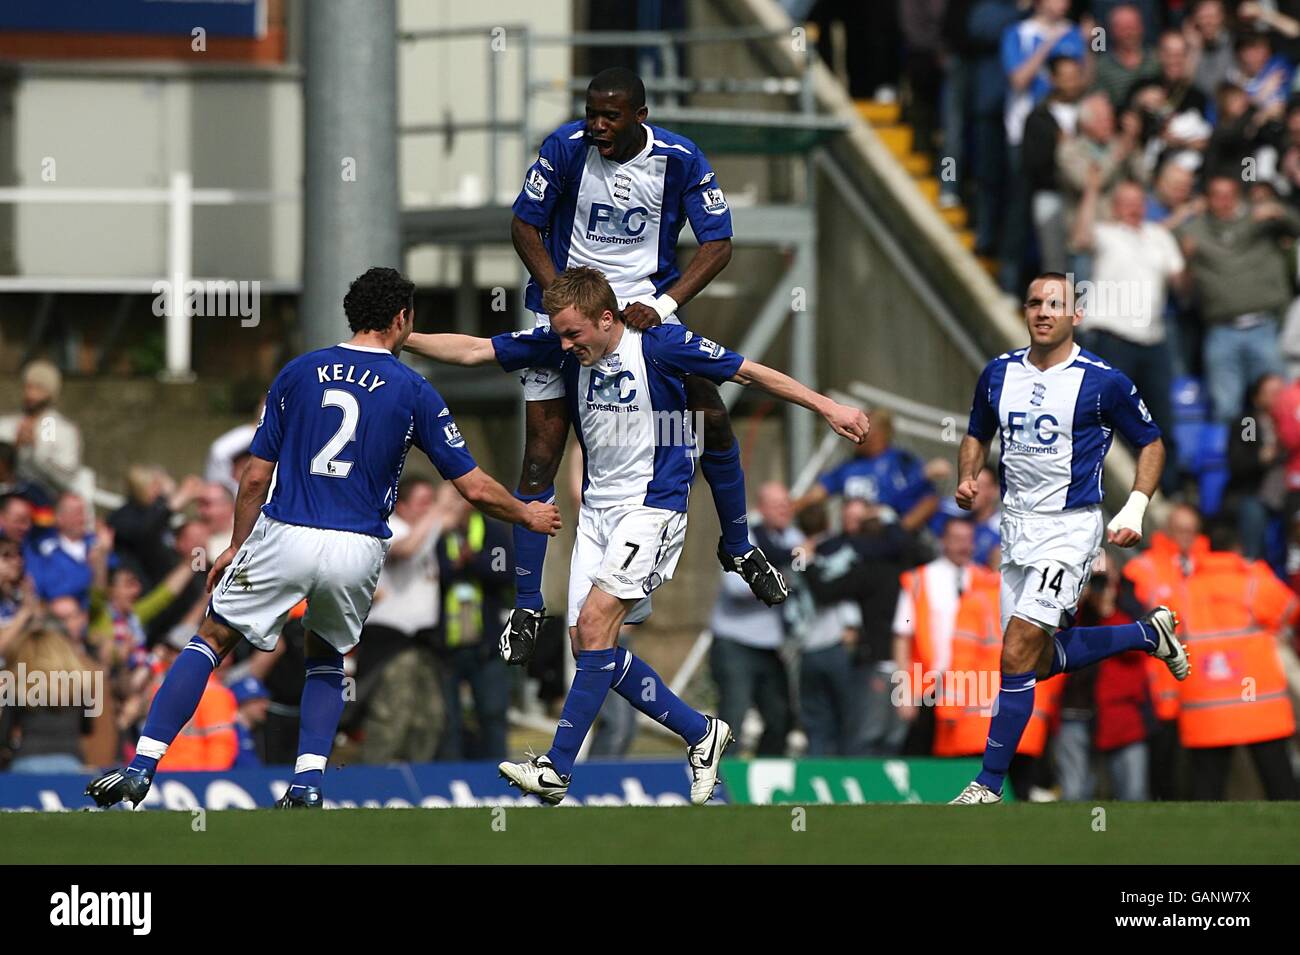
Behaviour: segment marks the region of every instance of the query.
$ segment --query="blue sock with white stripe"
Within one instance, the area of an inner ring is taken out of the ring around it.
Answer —
[[[612,689],[625,699],[636,709],[666,726],[685,740],[688,745],[694,745],[704,738],[708,730],[708,719],[680,699],[652,668],[623,648],[619,647],[615,649],[616,668]]]
[[[577,671],[567,696],[551,749],[546,753],[560,775],[570,775],[578,753],[607,695],[615,675],[615,647],[610,649],[581,651],[577,657]]]
[[[516,608],[543,610],[543,602],[541,593],[542,575],[548,540],[548,535],[514,524],[513,529],[513,542],[516,570]],[[516,491],[515,498],[526,504],[534,501],[553,502],[556,494],[554,484],[538,494],[530,495]]]
[[[1156,636],[1149,627],[1139,622],[1125,625],[1088,627],[1075,627],[1060,631],[1054,636],[1054,653],[1049,675],[1074,672],[1108,657],[1131,650],[1152,651],[1156,646]]]
[[[1036,680],[1035,671],[1020,674],[1002,674],[1000,687],[988,733],[982,771],[976,776],[976,781],[1000,793],[1013,756],[1033,711]]]
[[[336,652],[331,655],[306,658],[306,679],[301,698],[298,754],[291,786],[322,785],[323,774],[344,707],[343,689],[343,656]]]
[[[151,704],[135,755],[128,768],[152,775],[167,748],[195,712],[211,675],[218,662],[217,655],[200,636],[195,635],[179,654],[166,675]]]
[[[731,446],[725,451],[706,450],[701,456],[701,470],[710,488],[720,522],[725,550],[733,556],[742,557],[755,546],[750,542],[746,502],[744,473],[740,461],[739,443],[733,440]]]

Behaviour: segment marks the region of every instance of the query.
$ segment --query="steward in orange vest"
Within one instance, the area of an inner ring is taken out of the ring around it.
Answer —
[[[1224,796],[1233,747],[1246,745],[1269,799],[1298,799],[1300,794],[1288,752],[1289,738],[1295,733],[1296,725],[1278,646],[1280,634],[1294,625],[1300,615],[1300,599],[1261,561],[1251,561],[1225,548],[1235,545],[1235,530],[1227,526],[1215,530],[1216,542],[1225,550],[1213,549],[1196,560],[1186,581],[1185,603],[1178,610],[1183,638],[1193,662],[1190,677],[1180,685],[1179,733],[1191,765],[1193,800],[1221,800]]]
[[[1164,532],[1154,532],[1148,549],[1124,564],[1123,576],[1132,583],[1136,598],[1145,611],[1164,604],[1182,617],[1182,608],[1187,602],[1186,578],[1198,561],[1210,552],[1209,540],[1203,535],[1197,534],[1185,556],[1172,536]],[[1153,709],[1156,719],[1166,721],[1177,719],[1179,710],[1180,685],[1164,663],[1154,657],[1147,657],[1146,666]]]
[[[1201,559],[1188,581],[1188,604],[1180,613],[1183,626],[1183,639],[1196,662],[1188,679],[1181,686],[1180,734],[1184,746],[1194,748],[1241,745],[1289,737],[1295,732],[1295,721],[1278,647],[1278,632],[1295,624],[1300,605],[1295,593],[1278,579],[1266,564],[1228,552],[1213,552]]]
[[[992,707],[1000,687],[1002,633],[1000,614],[1000,582],[997,574],[990,572],[962,596],[953,633],[951,665],[940,693],[940,704],[936,709],[936,733],[933,753],[937,756],[978,756],[984,753]],[[1015,751],[1019,754],[1037,757],[1042,756],[1058,706],[1064,680],[1041,680],[1034,688],[1034,710]]]
[[[238,754],[238,737],[235,725],[238,707],[232,692],[222,684],[214,673],[209,679],[194,715],[184,726],[171,744],[158,764],[158,772],[195,771],[224,771],[232,767]]]
[[[910,623],[911,632],[910,651],[903,662],[920,665],[923,672],[928,673],[938,670],[938,656],[936,644],[934,610],[931,598],[925,585],[925,572],[926,564],[900,574],[901,590],[906,592],[910,598],[913,614]],[[999,588],[999,574],[971,562],[964,569],[970,584],[964,594],[970,594],[980,590],[991,590],[996,601]],[[913,691],[919,695],[921,687],[915,687]],[[961,604],[959,599],[958,616]]]

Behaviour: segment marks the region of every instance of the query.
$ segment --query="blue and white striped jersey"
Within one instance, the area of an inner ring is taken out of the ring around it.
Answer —
[[[671,286],[679,276],[675,252],[680,231],[688,220],[699,243],[731,237],[732,225],[727,201],[706,158],[691,140],[645,124],[646,142],[641,152],[624,164],[605,159],[585,138],[585,124],[580,119],[561,126],[546,138],[512,209],[516,217],[542,230],[545,243],[557,272],[573,266],[592,266],[605,274],[620,302],[651,298]],[[542,313],[541,289],[530,279],[525,307]]]
[[[990,441],[996,432],[1001,438],[1000,476],[1004,506],[1017,511],[1044,513],[1063,511],[1101,503],[1103,462],[1116,430],[1137,449],[1161,437],[1133,383],[1123,373],[1076,345],[1068,359],[1042,372],[1027,361],[1027,347],[1003,354],[986,365],[976,388],[967,433],[982,441]]]
[[[583,367],[575,357],[563,351],[560,338],[546,324],[526,332],[505,333],[492,338],[498,363],[507,371],[534,368],[558,368],[564,377],[570,416],[582,450],[584,467],[583,503],[596,508],[628,503],[685,512],[698,451],[687,405],[682,375],[698,375],[721,384],[736,374],[744,360],[741,355],[694,334],[679,324],[666,324],[639,331],[626,326],[617,347],[593,366]]]

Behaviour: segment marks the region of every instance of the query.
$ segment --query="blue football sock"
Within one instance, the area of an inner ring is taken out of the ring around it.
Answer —
[[[990,723],[982,769],[975,780],[1000,794],[1010,764],[1025,728],[1033,712],[1036,680],[1035,671],[1020,674],[1002,674],[1000,689]]]
[[[166,675],[150,706],[143,730],[129,768],[152,775],[167,748],[195,712],[211,675],[219,660],[216,654],[201,637],[195,635],[176,658]]]
[[[616,666],[612,689],[625,699],[636,709],[663,724],[683,738],[689,746],[698,743],[707,733],[708,719],[681,700],[652,668],[623,648],[615,648]]]
[[[744,474],[740,461],[739,443],[734,441],[726,451],[705,451],[701,456],[701,470],[710,488],[720,522],[725,550],[733,556],[742,557],[752,549],[753,545],[750,541],[747,513]]]
[[[336,652],[330,656],[306,658],[306,679],[301,698],[298,754],[292,785],[322,785],[323,774],[344,707],[344,701],[342,689],[344,676],[342,656]]]
[[[543,610],[541,588],[543,567],[548,540],[548,535],[528,529],[517,524],[513,526],[513,542],[516,567],[516,608]],[[514,497],[525,503],[536,501],[553,502],[556,493],[553,485],[538,494],[530,495],[516,492]]]
[[[606,697],[615,674],[615,647],[610,649],[581,651],[577,658],[577,671],[567,696],[551,749],[546,754],[562,776],[570,774],[580,748]]]
[[[1075,627],[1060,631],[1055,635],[1054,653],[1049,675],[1074,672],[1108,657],[1130,650],[1153,650],[1156,645],[1156,637],[1147,626],[1139,622],[1125,625],[1086,627]]]

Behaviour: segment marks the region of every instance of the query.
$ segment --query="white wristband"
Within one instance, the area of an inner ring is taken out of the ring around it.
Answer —
[[[658,314],[661,321],[665,320],[676,312],[678,304],[672,297],[666,294],[663,294],[656,297],[651,304],[654,309]]]
[[[1111,532],[1117,532],[1123,529],[1131,530],[1141,536],[1144,515],[1149,502],[1148,496],[1138,491],[1133,491],[1128,500],[1118,513],[1110,521],[1107,529]]]

